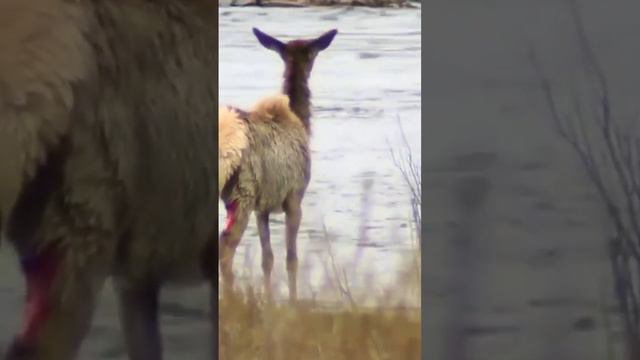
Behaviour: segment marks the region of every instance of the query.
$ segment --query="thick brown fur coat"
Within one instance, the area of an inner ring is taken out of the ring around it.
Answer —
[[[219,192],[241,164],[243,155],[248,149],[251,136],[248,132],[254,127],[248,124],[260,125],[269,124],[273,126],[280,126],[285,125],[304,129],[304,124],[292,111],[289,105],[289,98],[285,95],[274,95],[260,100],[249,113],[243,114],[238,110],[231,107],[225,106],[219,108],[218,122],[218,134],[219,138],[218,149],[218,164]]]
[[[237,168],[240,162],[243,152],[246,148],[248,143],[247,136],[247,127],[244,121],[240,116],[237,110],[225,106],[219,108],[218,121],[218,189],[219,193],[231,175]]]
[[[97,296],[106,277],[114,274],[126,310],[123,319],[129,351],[144,357],[159,350],[157,328],[139,324],[153,321],[158,287],[167,282],[216,277],[216,212],[215,121],[217,114],[217,14],[214,2],[201,0],[0,0],[0,231],[14,245],[29,279],[44,275],[40,265],[52,263],[51,286],[45,281],[48,315],[41,320],[35,336],[22,339],[35,347],[35,359],[72,358],[88,325]]]
[[[294,114],[289,105],[289,98],[285,95],[274,95],[260,100],[244,117],[236,110],[226,107],[221,108],[219,115],[219,185],[222,199],[227,203],[237,201],[249,210],[266,211],[281,211],[282,205],[289,192],[306,188],[309,177],[309,159],[308,146],[309,136],[302,121]]]
[[[148,0],[92,1],[37,0],[28,2],[0,0],[0,190],[0,226],[20,248],[32,239],[37,242],[63,242],[80,256],[91,256],[103,240],[97,240],[88,246],[79,240],[45,234],[60,225],[45,224],[56,216],[48,216],[31,225],[31,232],[41,228],[41,234],[23,234],[21,225],[30,215],[22,207],[56,213],[53,199],[42,197],[28,204],[26,196],[38,181],[50,184],[48,194],[78,205],[101,220],[93,223],[109,233],[106,246],[114,249],[120,242],[124,255],[146,261],[127,262],[126,271],[141,277],[176,260],[185,238],[204,239],[212,229],[211,214],[215,212],[215,188],[206,182],[215,177],[215,129],[217,92],[215,8],[210,15],[201,12],[202,1],[152,1]],[[49,170],[48,179],[39,179]]]

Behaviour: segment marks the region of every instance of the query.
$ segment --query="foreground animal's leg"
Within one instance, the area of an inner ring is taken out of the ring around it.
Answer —
[[[256,213],[256,218],[258,233],[260,239],[262,251],[262,266],[264,277],[264,281],[265,291],[268,299],[271,299],[271,274],[273,266],[273,254],[270,241],[269,216],[269,212],[265,212],[261,213]]]
[[[293,194],[286,199],[284,208],[286,216],[285,227],[286,225],[285,233],[287,252],[287,268],[289,287],[289,297],[291,302],[295,302],[297,298],[297,270],[298,266],[297,251],[297,237],[302,215],[301,205],[302,195],[298,194]]]
[[[218,305],[219,301],[218,284],[218,266],[217,262],[218,256],[218,247],[216,246],[217,234],[217,225],[210,236],[210,241],[203,251],[202,258],[203,274],[209,283],[210,289],[210,313],[211,345],[211,349],[212,359],[217,358],[218,352]]]
[[[153,283],[137,284],[132,284],[123,279],[117,279],[116,284],[119,300],[121,327],[124,333],[126,348],[130,360],[160,360],[162,357],[162,348],[158,317],[158,306],[159,286]]]
[[[219,350],[219,335],[219,315],[218,311],[219,307],[219,297],[217,283],[217,279],[215,279],[215,284],[213,280],[210,285],[210,321],[212,337],[211,345],[211,349],[212,359],[218,358]]]
[[[107,254],[101,259],[90,259],[96,261],[80,262],[65,249],[57,249],[50,247],[34,256],[22,260],[22,267],[27,283],[27,300],[25,311],[24,329],[11,345],[5,359],[10,360],[67,360],[75,358],[79,346],[89,329],[96,302],[107,275],[107,264],[111,257]]]
[[[219,251],[220,259],[220,267],[224,283],[225,290],[228,292],[233,289],[233,285],[234,277],[232,269],[233,259],[237,247],[247,226],[250,212],[247,207],[239,205],[236,201],[226,205],[227,211],[227,222],[225,228],[222,232],[220,240],[220,247]]]

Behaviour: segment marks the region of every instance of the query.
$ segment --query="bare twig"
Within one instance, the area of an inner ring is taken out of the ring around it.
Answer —
[[[562,107],[549,75],[543,70],[536,52],[532,49],[528,55],[536,75],[540,80],[540,87],[554,127],[560,136],[572,147],[600,198],[615,233],[609,241],[609,254],[614,280],[614,292],[622,313],[632,358],[640,354],[640,167],[640,137],[637,132],[625,127],[626,122],[615,112],[609,82],[603,66],[597,56],[581,16],[576,0],[567,0],[568,7],[573,20],[579,50],[582,55],[582,78],[586,80],[587,89],[586,94],[581,93],[575,83],[571,90],[571,108],[565,111]]]
[[[414,224],[418,238],[420,239],[422,234],[421,227],[421,204],[422,198],[421,173],[420,164],[415,160],[404,130],[399,117],[397,117],[397,121],[399,128],[404,151],[395,151],[388,143],[390,154],[395,165],[401,173],[404,180],[410,192],[411,197],[412,215]],[[421,245],[421,241],[418,243]]]

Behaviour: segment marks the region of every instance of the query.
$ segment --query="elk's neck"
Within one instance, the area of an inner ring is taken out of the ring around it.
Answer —
[[[311,95],[308,85],[308,77],[301,65],[294,62],[287,64],[284,76],[283,93],[288,95],[291,109],[302,121],[307,131],[310,132],[311,103],[310,99]]]

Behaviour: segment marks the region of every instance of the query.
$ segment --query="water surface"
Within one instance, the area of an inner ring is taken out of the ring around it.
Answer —
[[[399,263],[412,248],[410,199],[408,189],[393,161],[390,149],[398,150],[406,148],[401,136],[403,128],[410,149],[418,165],[420,161],[420,113],[421,109],[420,54],[420,10],[316,9],[242,9],[221,9],[220,16],[220,36],[219,95],[221,104],[231,104],[249,108],[262,97],[280,92],[282,80],[283,63],[277,54],[260,46],[250,28],[255,27],[282,40],[315,37],[335,27],[340,31],[331,46],[318,55],[310,81],[313,100],[312,177],[303,205],[303,217],[299,238],[300,264],[305,284],[315,287],[322,283],[326,274],[319,260],[327,250],[323,227],[331,233],[330,244],[339,269],[344,267],[354,287],[364,286],[361,276],[376,278],[375,284],[380,286],[394,279]],[[235,268],[256,275],[260,274],[260,247],[253,219],[236,254]],[[272,216],[272,240],[275,258],[274,275],[281,278],[285,275],[283,222],[284,216]],[[223,225],[224,211],[220,204],[219,222]]]

